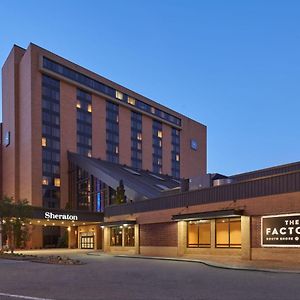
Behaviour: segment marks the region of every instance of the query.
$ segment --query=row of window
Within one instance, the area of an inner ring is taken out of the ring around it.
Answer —
[[[241,218],[224,218],[222,219],[215,219],[215,246],[218,248],[237,248],[241,247]],[[198,221],[188,223],[187,235],[188,239],[187,243],[189,248],[206,247],[211,247],[211,220],[200,220]]]
[[[218,248],[241,248],[241,218],[223,218],[221,219],[216,219],[215,234],[215,246]],[[202,247],[204,248],[211,247],[211,220],[200,220],[199,221],[189,222],[187,229],[187,246],[191,248],[198,248]],[[134,246],[134,226],[127,226],[116,226],[110,228],[110,246]]]
[[[134,247],[135,245],[135,233],[134,226],[118,226],[114,227],[110,227],[110,245],[113,246],[117,246]]]
[[[72,80],[88,87],[102,93],[126,103],[127,103],[144,111],[152,114],[174,124],[180,126],[182,121],[178,118],[170,114],[152,106],[140,100],[131,97],[104,84],[69,68],[53,61],[43,56],[43,67],[54,72]]]
[[[48,76],[44,75],[42,77],[42,139],[41,143],[42,149],[42,171],[43,203],[44,207],[55,208],[59,208],[60,198],[60,155],[60,103],[59,105],[60,97],[60,82]]]
[[[76,106],[77,112],[77,151],[79,154],[91,157],[92,155],[92,96],[88,93],[77,88],[77,102]]]
[[[107,145],[106,154],[106,159],[109,161],[117,163],[119,162],[119,109],[118,105],[108,101],[106,103],[106,141]]]
[[[177,178],[180,178],[180,132],[178,129],[174,128],[172,128],[172,141],[171,139],[172,147],[172,153],[171,157],[172,161],[171,169],[172,175],[173,176]]]
[[[131,111],[131,163],[133,168],[138,169],[142,169],[142,114]]]

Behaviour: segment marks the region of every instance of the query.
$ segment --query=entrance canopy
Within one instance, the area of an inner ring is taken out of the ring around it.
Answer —
[[[94,224],[102,223],[104,218],[103,213],[99,213],[82,211],[67,210],[59,209],[51,209],[39,207],[32,207],[31,213],[28,217],[30,220],[30,224],[44,226],[65,226],[63,227],[72,226],[76,226]]]

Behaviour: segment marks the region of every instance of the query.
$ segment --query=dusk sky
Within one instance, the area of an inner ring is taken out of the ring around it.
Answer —
[[[300,160],[300,1],[190,1],[186,0],[178,1],[129,1],[5,1],[0,2],[0,62],[2,66],[14,43],[25,48],[32,42],[122,85],[206,125],[208,129],[208,172],[218,172],[228,175]]]

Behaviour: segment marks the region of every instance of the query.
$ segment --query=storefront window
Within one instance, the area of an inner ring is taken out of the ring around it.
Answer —
[[[240,248],[241,246],[241,219],[239,218],[225,218],[223,219],[217,219],[216,222],[216,247],[221,248]]]
[[[110,245],[113,246],[119,246],[132,247],[135,245],[134,226],[127,225],[129,226],[123,225],[125,226],[121,226],[111,227]],[[123,235],[124,237],[124,242],[123,239]]]
[[[127,247],[125,246],[129,247],[133,247],[135,243],[134,242],[134,226],[127,226],[129,227],[124,227],[124,246]]]
[[[117,226],[119,227],[113,227],[111,228],[110,241],[110,245],[113,246],[122,246],[122,226]]]
[[[211,231],[211,224],[209,220],[201,220],[197,221],[192,221],[188,223],[188,247],[210,247]]]

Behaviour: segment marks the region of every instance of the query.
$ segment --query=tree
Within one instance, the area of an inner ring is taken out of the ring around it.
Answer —
[[[0,202],[0,222],[2,225],[2,236],[5,238],[2,240],[7,240],[9,249],[13,253],[14,249],[24,247],[26,242],[28,239],[28,227],[26,226],[28,223],[28,219],[31,214],[31,208],[29,205],[27,200],[15,200],[12,198],[5,196]]]
[[[117,204],[121,204],[126,202],[125,190],[123,182],[123,180],[120,180],[119,185],[116,190],[116,198],[115,196],[116,202]]]

